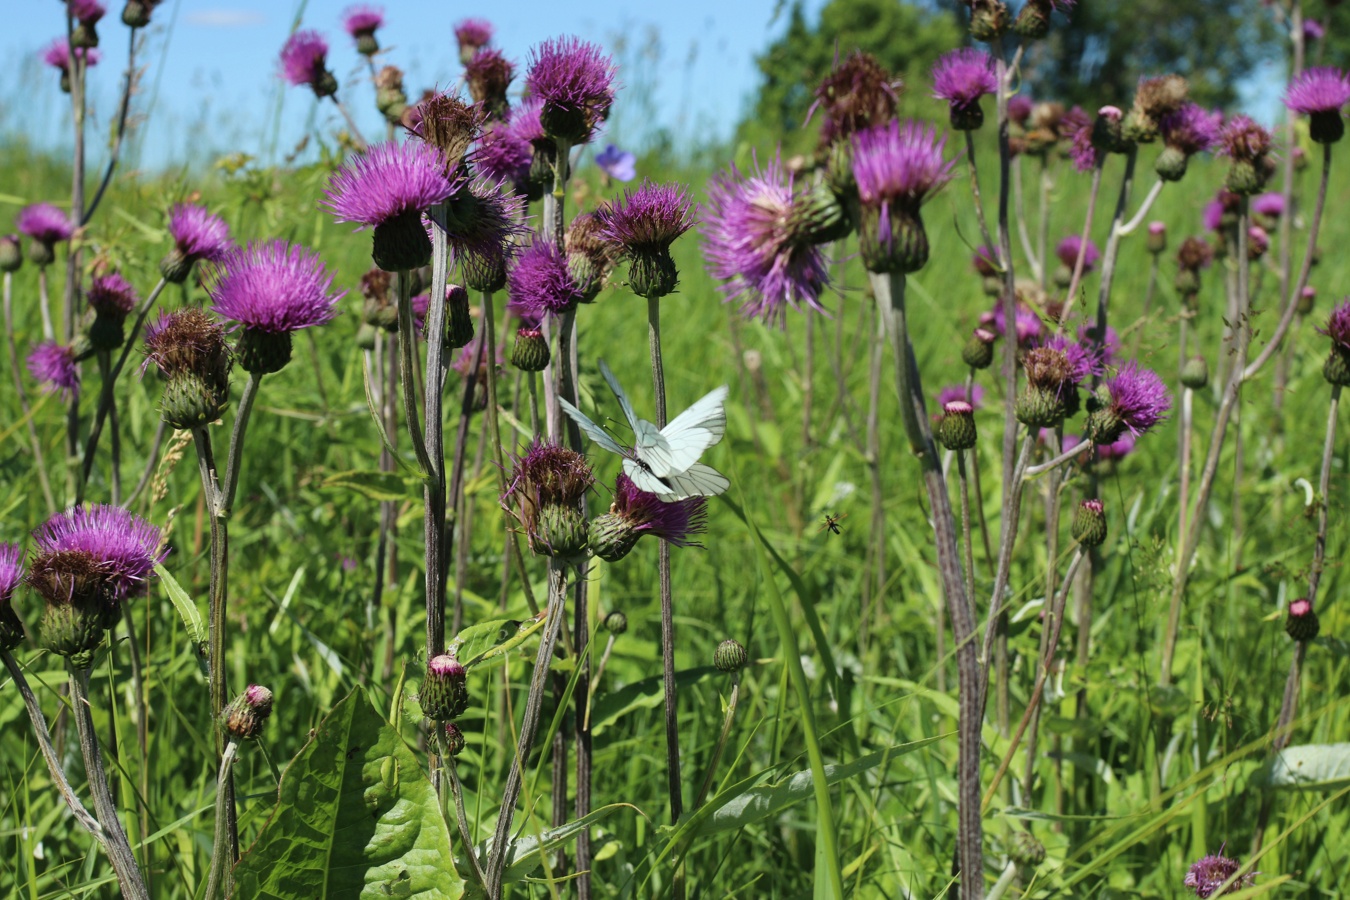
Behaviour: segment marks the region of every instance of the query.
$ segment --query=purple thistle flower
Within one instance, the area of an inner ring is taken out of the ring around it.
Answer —
[[[329,49],[325,38],[315,30],[302,30],[294,33],[288,38],[281,51],[279,65],[281,77],[293,86],[309,85],[317,97],[325,97],[336,93],[338,85],[335,78],[326,66],[326,55]]]
[[[24,207],[15,219],[15,226],[21,233],[49,247],[57,243],[69,240],[73,234],[74,230],[67,213],[52,204],[43,202]]]
[[[1241,867],[1238,861],[1217,854],[1205,856],[1191,865],[1182,884],[1192,889],[1198,898],[1208,898],[1214,895],[1215,891],[1238,872]],[[1252,885],[1255,879],[1255,873],[1247,873],[1236,879],[1224,893],[1235,893],[1245,887]]]
[[[489,113],[489,118],[504,118],[509,110],[507,90],[515,76],[515,65],[498,50],[486,48],[477,50],[465,64],[464,80],[475,103],[481,104]]]
[[[583,299],[584,294],[571,275],[566,256],[555,244],[542,239],[537,239],[521,253],[508,274],[508,312],[537,322],[547,314],[560,315],[575,308]]]
[[[537,96],[529,95],[511,111],[510,126],[517,138],[536,146],[548,140],[542,122],[543,101]]]
[[[61,345],[53,341],[45,341],[35,346],[30,352],[27,358],[27,367],[30,374],[46,391],[59,393],[66,401],[79,395],[80,375],[73,348]]]
[[[1222,225],[1222,221],[1225,213],[1225,206],[1223,202],[1219,200],[1213,200],[1206,204],[1202,212],[1202,222],[1205,229],[1209,231],[1219,231]]]
[[[527,93],[540,98],[543,104],[542,121],[550,136],[576,144],[588,142],[599,122],[607,117],[614,98],[613,82],[615,70],[612,60],[597,46],[572,36],[545,41],[532,50],[526,84]]]
[[[937,396],[937,405],[941,408],[945,408],[948,403],[956,401],[967,403],[973,410],[983,408],[984,388],[978,384],[972,384],[970,393],[968,396],[965,384],[952,384],[941,389]]]
[[[1077,330],[1078,341],[1088,352],[1096,355],[1102,365],[1107,366],[1111,365],[1119,354],[1121,349],[1121,342],[1117,331],[1110,325],[1106,326],[1106,334],[1104,340],[1097,340],[1095,324],[1084,324]]]
[[[1317,328],[1318,332],[1331,338],[1338,348],[1344,352],[1350,353],[1350,297],[1333,310],[1328,319],[1325,326]]]
[[[171,208],[168,229],[175,242],[176,249],[189,261],[205,260],[217,261],[232,247],[228,226],[222,218],[212,214],[203,207],[189,204],[178,204]]]
[[[894,121],[856,133],[853,138],[853,168],[862,204],[879,208],[896,202],[916,210],[932,192],[945,185],[952,176],[955,162],[942,159],[947,137],[938,138],[935,128],[912,121],[903,124]]]
[[[1208,111],[1195,103],[1187,103],[1179,109],[1162,117],[1158,125],[1164,144],[1168,147],[1175,148],[1188,156],[1211,149],[1218,141],[1222,125],[1222,113],[1218,111]]]
[[[1075,266],[1084,241],[1079,234],[1071,234],[1062,239],[1056,247],[1055,253],[1062,265],[1071,269]],[[1084,254],[1083,270],[1085,274],[1093,271],[1100,257],[1100,252],[1094,242],[1089,238],[1086,242],[1086,250]]]
[[[447,238],[455,253],[499,253],[513,250],[514,238],[527,233],[523,221],[526,205],[525,198],[514,193],[507,182],[481,173],[452,197]]]
[[[767,167],[760,168],[757,161],[754,172],[746,178],[734,168],[715,177],[709,187],[709,202],[703,216],[704,252],[710,274],[723,281],[722,289],[728,301],[741,300],[741,313],[748,317],[760,316],[766,321],[785,322],[787,305],[799,310],[801,301],[820,311],[819,296],[828,281],[828,268],[818,245],[810,240],[806,229],[809,210],[803,198],[794,191],[794,175],[784,168],[777,154]]]
[[[500,123],[486,129],[480,137],[477,148],[472,158],[473,165],[478,172],[494,180],[510,182],[518,192],[525,188],[534,154],[533,146],[528,139],[522,138],[510,124],[511,120],[506,123]]]
[[[533,442],[523,456],[513,457],[507,487],[501,498],[502,507],[517,518],[525,530],[532,553],[554,556],[573,557],[585,548],[587,537],[587,522],[582,514],[581,500],[594,483],[594,474],[583,455],[553,444]]]
[[[36,546],[35,555],[40,556],[72,552],[86,554],[102,569],[102,574],[114,588],[116,600],[122,600],[140,588],[153,573],[154,566],[165,558],[168,548],[160,549],[161,534],[159,529],[140,517],[122,508],[106,505],[72,507],[53,516],[33,533]]]
[[[247,328],[269,333],[285,333],[330,322],[336,315],[336,304],[347,292],[330,293],[333,276],[326,271],[317,254],[279,240],[257,242],[229,251],[212,268],[208,277],[208,289],[213,301],[213,309],[220,316],[240,323]]]
[[[1313,41],[1322,40],[1325,36],[1325,28],[1319,21],[1309,18],[1305,18],[1303,22],[1303,33],[1305,41]]]
[[[1047,340],[1040,342],[1039,346],[1048,348],[1063,353],[1070,369],[1070,379],[1074,385],[1080,385],[1091,376],[1098,375],[1104,371],[1105,362],[1101,348],[1073,341],[1058,332]]]
[[[635,154],[619,149],[615,144],[607,144],[605,149],[595,156],[595,161],[598,167],[608,176],[622,182],[632,181],[636,176],[635,164],[636,160]]]
[[[977,104],[981,97],[996,92],[997,82],[993,57],[985,51],[975,48],[962,48],[943,54],[931,70],[934,88],[933,97],[947,100],[953,110],[964,110]]]
[[[331,210],[339,222],[357,222],[361,227],[382,225],[400,216],[419,214],[434,204],[444,201],[454,192],[456,185],[445,173],[441,153],[435,148],[418,140],[401,144],[387,143],[374,146],[366,153],[358,156],[329,178],[322,204]]]
[[[1136,363],[1130,362],[1119,369],[1116,375],[1103,381],[1104,408],[1093,414],[1105,413],[1094,434],[1093,423],[1089,420],[1089,436],[1107,443],[1115,441],[1124,430],[1138,436],[1146,432],[1165,419],[1171,404],[1165,384],[1154,371],[1138,367]]]
[[[706,498],[699,496],[673,502],[664,502],[652,494],[640,490],[626,474],[619,473],[616,479],[615,496],[611,511],[624,520],[638,535],[647,534],[660,538],[675,546],[697,546],[688,538],[706,530]]]
[[[1014,314],[1016,337],[1019,346],[1027,346],[1043,333],[1043,326],[1039,315],[1027,305],[1019,301],[1015,306]],[[1006,323],[1002,303],[996,303],[989,324],[993,325],[997,334],[1006,337]]]
[[[636,254],[667,251],[672,243],[693,226],[692,199],[686,189],[675,183],[658,184],[645,179],[640,187],[632,191],[626,191],[622,198],[596,212],[600,222],[599,235],[601,239],[622,247],[631,255]]]
[[[132,285],[116,272],[94,278],[87,293],[87,299],[91,308],[102,315],[124,316],[130,313],[136,306],[139,300]]]
[[[106,13],[106,7],[98,0],[70,0],[69,7],[71,16],[83,25],[91,26],[97,23]]]
[[[370,35],[384,24],[383,8],[364,4],[352,5],[344,10],[341,16],[343,28],[352,38],[357,39]]]
[[[1103,152],[1093,144],[1092,137],[1094,128],[1092,120],[1082,110],[1075,107],[1062,119],[1061,130],[1071,143],[1070,157],[1074,162],[1076,170],[1080,172],[1087,172],[1096,168],[1102,159]]]
[[[470,58],[491,42],[494,31],[492,24],[486,20],[479,18],[467,18],[458,22],[454,28],[454,32],[461,55],[461,61],[467,63],[466,54]]]
[[[1339,115],[1341,109],[1350,99],[1350,75],[1340,69],[1332,67],[1315,67],[1304,71],[1288,85],[1284,99],[1285,106],[1293,112],[1309,115],[1324,113],[1334,113]]]
[[[69,74],[71,53],[67,37],[59,37],[52,40],[41,53],[41,57],[44,63],[58,69],[65,75]],[[76,47],[75,53],[84,59],[86,66],[92,67],[100,61],[101,53],[95,48]]]
[[[16,544],[0,542],[0,605],[8,605],[15,589],[22,580],[23,576],[23,556],[21,548]]]
[[[1272,218],[1277,218],[1284,214],[1284,199],[1282,194],[1277,192],[1266,192],[1252,199],[1250,210],[1255,214]]]
[[[1034,107],[1034,102],[1028,95],[1018,93],[1010,97],[1008,101],[1008,115],[1010,120],[1024,127],[1031,115]]]
[[[1239,114],[1231,117],[1225,124],[1220,135],[1221,153],[1237,161],[1254,162],[1266,155],[1273,146],[1273,137],[1270,132],[1246,115]]]

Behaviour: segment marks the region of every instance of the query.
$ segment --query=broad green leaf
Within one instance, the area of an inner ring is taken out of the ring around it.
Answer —
[[[383,472],[375,470],[350,470],[329,475],[323,482],[323,487],[337,487],[350,489],[370,499],[378,501],[397,501],[420,495],[420,488],[410,484],[404,476],[394,472]]]
[[[1290,789],[1313,790],[1340,787],[1350,782],[1350,743],[1303,745],[1286,748],[1274,757],[1253,778],[1258,786],[1276,789]]]
[[[661,675],[653,677],[627,685],[619,690],[605,695],[592,703],[592,732],[596,737],[609,725],[638,709],[655,708],[663,703],[663,684]],[[716,668],[708,666],[676,672],[676,683],[678,688],[690,686],[710,676],[720,674]]]
[[[171,601],[182,618],[190,638],[196,644],[200,653],[208,639],[207,630],[195,602],[168,571],[160,564],[155,564],[155,570],[165,587]]]
[[[236,896],[266,900],[337,900],[342,897],[369,900],[392,897],[449,900],[463,897],[464,883],[452,865],[451,839],[431,785],[414,754],[371,704],[364,688],[358,687],[327,716],[281,777],[277,808],[235,870]]]

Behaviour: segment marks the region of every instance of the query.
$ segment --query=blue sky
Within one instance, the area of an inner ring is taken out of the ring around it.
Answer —
[[[520,63],[538,40],[569,33],[607,46],[624,65],[619,74],[629,93],[620,92],[614,128],[619,139],[634,139],[637,100],[651,83],[655,120],[685,142],[728,133],[757,84],[754,55],[785,27],[784,15],[773,21],[779,0],[680,0],[670,3],[599,0],[499,0],[495,3],[436,0],[385,0],[386,26],[378,33],[387,61],[404,69],[409,94],[415,97],[423,87],[452,84],[461,72],[452,27],[468,15],[489,19],[497,29],[495,44]],[[175,164],[211,152],[242,151],[264,156],[279,102],[281,154],[300,140],[316,114],[337,124],[336,110],[328,102],[317,108],[308,90],[284,89],[275,74],[276,57],[298,14],[304,26],[325,32],[331,44],[329,64],[342,85],[341,93],[368,137],[384,131],[359,57],[338,22],[347,0],[271,2],[264,0],[167,0],[156,12],[138,109],[152,111],[142,138],[143,165]],[[0,70],[0,128],[25,132],[38,145],[51,146],[66,139],[68,117],[50,113],[60,101],[55,76],[36,62],[36,53],[65,28],[59,4],[46,0],[9,10],[0,44],[5,64]],[[108,0],[109,15],[100,26],[104,56],[91,90],[98,112],[110,116],[126,58],[126,30],[119,21],[122,0]],[[93,125],[96,143],[109,127],[103,118]],[[660,56],[650,53],[652,35],[659,37]],[[809,0],[808,9],[816,12],[825,0]]]

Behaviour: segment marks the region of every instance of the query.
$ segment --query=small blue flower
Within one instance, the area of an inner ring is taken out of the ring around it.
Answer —
[[[605,149],[596,155],[595,162],[604,173],[618,181],[627,182],[635,179],[636,175],[635,163],[637,158],[631,152],[620,150],[616,145],[608,144]]]

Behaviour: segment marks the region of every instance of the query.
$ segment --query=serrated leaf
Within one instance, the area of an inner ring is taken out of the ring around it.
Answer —
[[[1350,782],[1350,743],[1303,745],[1286,748],[1271,759],[1254,777],[1254,783],[1259,786],[1274,789],[1318,790],[1343,786]]]
[[[377,501],[397,501],[416,496],[421,490],[411,485],[398,473],[373,470],[353,470],[331,474],[322,483],[323,487],[337,487],[349,489]]]
[[[236,896],[266,900],[322,900],[353,897],[368,900],[391,897],[456,900],[464,895],[464,882],[448,862],[453,857],[449,833],[434,792],[415,755],[372,705],[363,687],[356,688],[320,723],[313,736],[282,774],[277,806],[255,842],[235,867]]]

